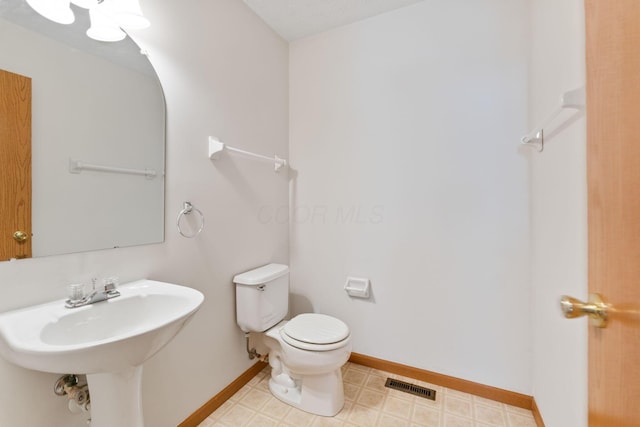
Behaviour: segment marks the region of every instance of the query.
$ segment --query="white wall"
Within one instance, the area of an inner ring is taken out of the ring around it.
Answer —
[[[293,311],[314,310],[342,317],[354,330],[354,351],[533,395],[548,426],[586,426],[586,334],[583,322],[562,320],[556,307],[559,294],[586,295],[586,227],[583,124],[577,123],[549,142],[543,154],[530,154],[530,164],[516,148],[520,135],[555,107],[560,93],[584,82],[581,2],[535,1],[498,1],[425,2],[293,43],[290,49],[291,157],[291,254]],[[251,365],[244,357],[244,338],[235,324],[233,274],[269,262],[288,262],[287,175],[274,175],[270,165],[226,155],[214,165],[206,157],[206,137],[211,133],[238,147],[287,157],[288,47],[237,0],[197,1],[144,0],[142,7],[154,26],[135,35],[150,52],[165,89],[168,106],[166,240],[164,244],[0,263],[1,311],[62,297],[66,284],[98,275],[118,274],[125,281],[146,277],[193,286],[206,294],[203,308],[175,341],[147,363],[143,382],[147,423],[155,427],[174,426]],[[0,426],[16,424],[79,427],[83,424],[50,389],[57,376],[25,370],[0,360],[0,375],[9,387],[0,387]],[[208,222],[202,236],[189,240],[178,237],[172,220],[187,199],[204,211]],[[375,293],[371,301],[348,300],[342,289],[346,275],[371,277]],[[527,73],[532,112],[527,123]],[[528,49],[530,18],[533,26],[533,50]],[[529,265],[529,230],[534,265]]]
[[[190,324],[164,349],[146,364],[143,380],[144,407],[147,425],[157,427],[174,427],[249,367],[252,363],[245,356],[243,335],[235,323],[234,291],[231,280],[234,274],[273,261],[286,263],[288,259],[288,232],[286,224],[264,223],[259,220],[259,207],[269,204],[287,205],[287,175],[275,175],[270,164],[227,156],[214,164],[207,157],[207,136],[213,133],[235,146],[266,153],[276,152],[283,157],[288,156],[288,52],[287,45],[269,29],[241,2],[234,0],[200,1],[147,0],[141,3],[153,26],[136,34],[150,54],[164,87],[168,106],[166,240],[163,244],[0,263],[0,311],[64,297],[66,284],[87,279],[93,275],[119,275],[124,282],[144,277],[195,287],[205,294],[205,302]],[[27,426],[78,427],[85,425],[80,417],[70,414],[63,399],[53,395],[52,387],[57,375],[25,370],[0,360],[0,377],[7,386],[0,388],[0,426]],[[184,239],[176,234],[174,218],[187,200],[203,211],[207,221],[205,230],[197,239]]]
[[[585,121],[582,117],[548,140],[543,152],[530,154],[532,178],[531,196],[532,216],[532,281],[534,312],[533,394],[547,427],[582,426],[587,426],[587,322],[583,319],[570,321],[562,318],[558,303],[561,295],[566,294],[582,299],[587,297],[587,216],[586,175],[586,140]],[[559,1],[549,0],[532,1],[532,51],[530,91],[531,126],[539,126],[558,105],[561,93],[585,85],[584,13],[582,0]],[[573,115],[570,110],[563,114],[552,128]]]
[[[526,156],[518,151],[518,141],[527,127],[527,93],[529,49],[528,1],[430,0],[290,44],[290,161],[296,172],[291,189],[291,254],[293,312],[312,310],[338,316],[351,327],[356,352],[523,393],[531,393],[531,339],[528,172]],[[350,300],[342,289],[347,275],[371,278],[374,296],[370,301]]]

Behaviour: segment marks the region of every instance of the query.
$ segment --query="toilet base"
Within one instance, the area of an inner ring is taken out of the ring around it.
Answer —
[[[269,388],[273,395],[281,401],[306,412],[322,416],[332,417],[339,413],[344,405],[344,395],[341,368],[326,374],[305,376],[300,379],[294,379],[283,373],[271,377],[269,381]]]

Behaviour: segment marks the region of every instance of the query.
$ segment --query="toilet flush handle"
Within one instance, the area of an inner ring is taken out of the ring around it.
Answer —
[[[257,286],[257,290],[262,291],[264,291],[266,289],[266,285],[265,284],[261,284]]]

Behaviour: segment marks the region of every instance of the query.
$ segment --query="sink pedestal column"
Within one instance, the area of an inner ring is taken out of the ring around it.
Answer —
[[[112,427],[116,426],[137,427],[144,427],[141,390],[142,366],[138,366],[114,373],[87,374],[91,407],[91,427]]]

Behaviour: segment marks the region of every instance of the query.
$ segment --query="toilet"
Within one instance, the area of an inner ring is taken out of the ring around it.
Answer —
[[[352,346],[349,328],[343,321],[327,315],[314,313],[299,314],[290,320],[283,320],[288,312],[289,290],[289,267],[281,264],[269,264],[235,276],[233,280],[236,287],[236,305],[237,323],[244,332],[260,333],[266,346],[269,350],[269,363],[271,367],[270,390],[275,397],[292,406],[310,413],[323,416],[335,416],[344,406],[344,395],[341,368],[349,358]]]

